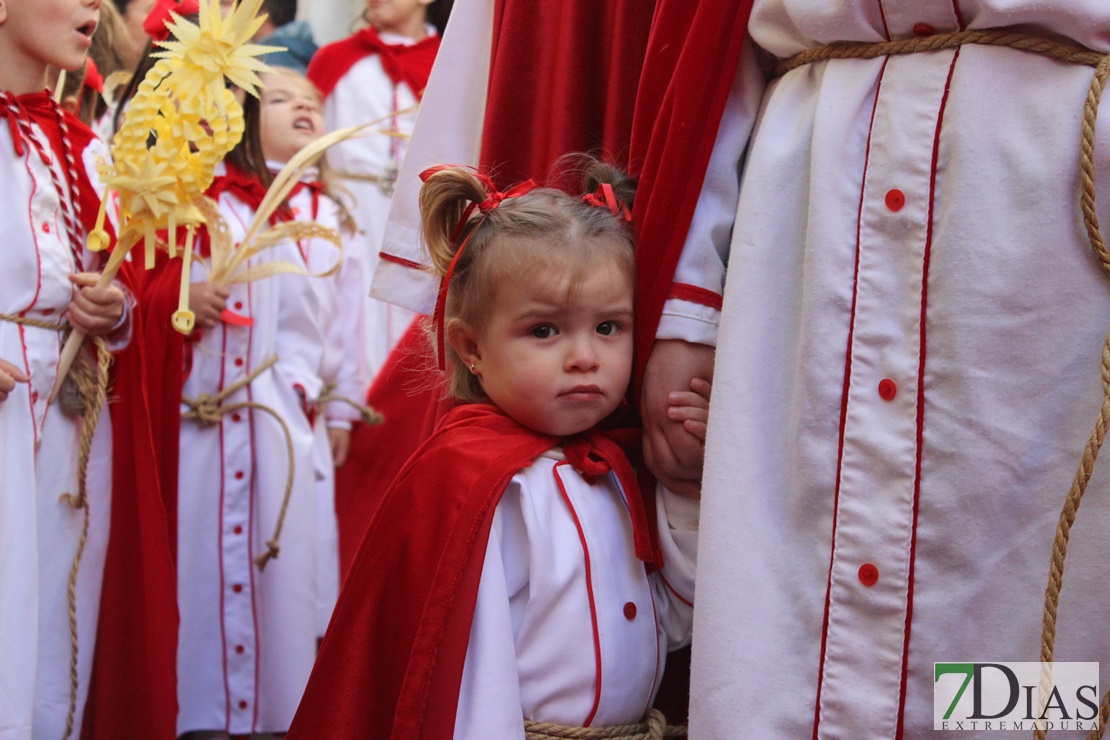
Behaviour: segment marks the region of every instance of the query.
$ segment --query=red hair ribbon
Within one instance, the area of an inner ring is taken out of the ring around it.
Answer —
[[[88,57],[83,85],[101,94],[104,92],[104,80],[92,58]]]
[[[474,174],[486,190],[486,198],[481,201],[471,201],[460,218],[451,237],[452,243],[457,242],[476,208],[480,213],[479,221],[457,248],[450,264],[440,283],[433,318],[435,325],[439,370],[446,370],[444,329],[446,300],[450,282],[458,262],[470,238],[483,218],[507,199],[524,195],[536,187],[536,183],[530,179],[513,186],[504,192],[498,191],[490,178],[483,173],[475,171]],[[421,182],[427,182],[432,175],[455,165],[439,165],[427,169],[420,173]]]
[[[145,32],[156,42],[166,42],[170,37],[170,32],[168,26],[174,20],[171,13],[181,16],[197,14],[200,9],[198,0],[158,0],[144,21],[143,26]]]
[[[602,183],[594,193],[588,193],[582,197],[582,201],[592,206],[607,208],[613,215],[626,222],[631,222],[632,216],[626,205],[616,197],[612,187],[609,183]]]

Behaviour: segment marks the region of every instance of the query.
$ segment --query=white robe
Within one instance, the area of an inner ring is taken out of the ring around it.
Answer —
[[[591,486],[566,462],[560,450],[553,450],[513,477],[496,508],[484,561],[465,664],[454,733],[456,740],[525,738],[522,719],[590,727],[640,722],[656,695],[668,651],[688,644],[691,626],[697,532],[698,503],[661,492],[658,497],[658,524],[667,568],[651,577],[634,554],[631,522],[621,487],[612,473]]]
[[[749,143],[737,209],[698,207],[708,224],[734,221],[730,249],[708,236],[689,241],[683,264],[713,265],[713,251],[728,257],[704,478],[698,602],[693,643],[692,738],[940,737],[932,732],[934,661],[1037,661],[1049,557],[1059,513],[1103,397],[1099,379],[1100,351],[1110,325],[1110,287],[1089,246],[1078,209],[1080,117],[1092,70],[1005,48],[969,47],[875,60],[832,60],[808,65],[769,83],[761,101],[736,97],[720,136],[711,174],[735,169],[744,143]],[[1110,50],[1110,6],[1100,0],[757,0],[749,27],[756,44],[780,59],[821,43],[910,38],[916,33],[1020,26],[1027,33],[1066,38],[1103,51]],[[1105,587],[1110,548],[1107,470],[1097,469],[1072,534],[1057,631],[1056,660],[1101,661],[1100,690],[1110,685],[1110,597]],[[724,278],[722,258],[715,269],[703,269],[701,284],[711,288]],[[1098,136],[1098,171],[1110,164],[1104,135]],[[758,78],[745,54],[742,76]],[[1104,217],[1107,186],[1098,198]]]
[[[338,271],[333,275],[309,280],[320,302],[319,323],[324,343],[319,376],[322,382],[332,387],[331,394],[361,403],[365,401],[368,385],[364,345],[365,294],[362,270],[362,251],[364,243],[360,235],[351,233],[342,223],[338,204],[329,196],[321,194],[315,207],[311,190],[303,189],[288,200],[295,217],[301,220],[312,220],[339,233],[343,241],[342,258],[338,248],[324,239],[304,240],[298,245],[311,274],[324,274],[339,264]],[[317,503],[316,524],[317,571],[316,582],[317,635],[322,636],[328,624],[338,596],[339,580],[338,526],[335,505],[335,469],[328,433],[329,428],[349,429],[361,416],[353,406],[341,401],[331,401],[319,407],[314,426],[314,466]]]
[[[318,297],[304,275],[281,275],[231,287],[228,309],[255,321],[250,328],[221,323],[192,347],[192,368],[184,383],[183,395],[215,394],[276,354],[279,362],[226,400],[225,404],[249,400],[273,408],[287,424],[293,440],[295,469],[293,490],[280,539],[280,555],[260,571],[254,561],[273,535],[286,485],[289,460],[282,429],[267,412],[245,409],[222,417],[219,425],[205,426],[194,420],[182,419],[178,501],[178,592],[181,618],[178,658],[179,733],[195,730],[223,730],[234,734],[281,732],[287,729],[308,677],[316,652],[315,572],[315,493],[312,458],[313,434],[305,411],[321,390],[318,370],[323,347],[318,325]],[[235,239],[241,238],[254,213],[248,206],[225,194],[219,204]],[[253,258],[250,264],[281,260],[304,264],[295,244],[282,243]],[[192,281],[205,280],[204,266],[194,263]]]
[[[406,140],[376,131],[393,131],[405,136],[411,133],[416,117],[411,110],[418,102],[413,92],[405,84],[395,85],[385,72],[378,55],[369,55],[356,62],[336,84],[324,103],[324,117],[328,129],[332,130],[379,121],[370,134],[338,144],[328,152],[328,161],[336,174],[353,176],[343,179],[343,187],[350,191],[354,201],[352,210],[364,240],[362,252],[364,283],[364,294],[369,295],[371,280],[378,264],[393,187],[360,179],[366,177],[395,179],[405,155]],[[409,310],[375,299],[366,300],[365,338],[366,358],[371,378],[380,369],[390,351],[407,329],[415,314]],[[391,44],[412,44],[417,42],[398,34],[380,33],[381,41]],[[429,26],[426,31],[434,35],[434,29]]]
[[[59,499],[63,493],[77,494],[76,474],[82,419],[69,417],[47,400],[54,384],[62,341],[58,332],[0,321],[0,357],[22,369],[32,380],[17,385],[0,407],[0,737],[4,740],[63,736],[69,707],[71,645],[67,584],[83,525],[83,513]],[[61,215],[61,203],[46,167],[28,142],[24,158],[15,156],[9,126],[0,124],[0,201],[6,209],[4,267],[0,274],[0,312],[57,322],[74,294],[67,276],[96,263],[94,257],[85,251],[82,266],[75,265]],[[75,736],[79,734],[94,651],[102,577],[109,530],[112,449],[109,414],[106,408],[98,422],[87,474],[90,526],[77,580],[78,678]],[[94,145],[83,152],[86,166],[92,162]]]

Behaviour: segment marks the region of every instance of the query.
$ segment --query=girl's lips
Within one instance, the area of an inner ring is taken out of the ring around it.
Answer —
[[[577,386],[561,393],[560,396],[570,400],[591,400],[603,396],[602,390],[597,385],[584,386]]]

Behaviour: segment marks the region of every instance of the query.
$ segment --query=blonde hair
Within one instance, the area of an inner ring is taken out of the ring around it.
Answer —
[[[443,280],[461,244],[465,244],[449,283],[444,315],[444,328],[460,321],[478,330],[489,317],[489,307],[500,283],[557,267],[572,270],[571,290],[582,276],[596,270],[599,264],[613,264],[627,276],[635,276],[634,243],[631,225],[619,214],[553,188],[539,188],[520,196],[506,199],[484,213],[476,207],[459,234],[459,224],[468,208],[489,198],[486,180],[467,167],[446,167],[428,176],[419,196],[422,232],[434,274]],[[584,195],[592,193],[602,184],[609,185],[620,207],[628,208],[635,189],[631,178],[616,168],[582,154],[561,160],[561,165],[582,171]],[[464,402],[479,402],[486,397],[477,378],[470,373],[446,340],[447,393]]]

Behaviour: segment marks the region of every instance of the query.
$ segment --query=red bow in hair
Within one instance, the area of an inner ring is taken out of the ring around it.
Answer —
[[[632,216],[627,206],[617,198],[611,185],[603,182],[594,193],[588,193],[582,197],[583,202],[595,207],[607,208],[613,215],[626,222],[631,222]]]
[[[101,94],[104,92],[104,80],[92,58],[88,57],[83,85]]]
[[[472,201],[464,211],[451,237],[452,244],[458,240],[475,209],[482,213],[482,218],[501,204],[503,200],[523,195],[536,188],[536,183],[531,179],[515,185],[505,192],[498,191],[490,178],[481,172],[475,171],[475,175],[486,191],[486,198],[481,201]],[[445,274],[440,283],[433,318],[435,325],[439,367],[441,371],[446,369],[444,331],[446,298],[451,279],[459,259],[477,225],[459,245]],[[420,173],[421,182],[426,182],[433,175],[454,165],[439,165],[427,169]]]
[[[158,0],[144,21],[143,26],[145,32],[156,42],[166,42],[170,37],[169,24],[175,20],[173,16],[185,16],[197,14],[200,9],[198,0]]]

